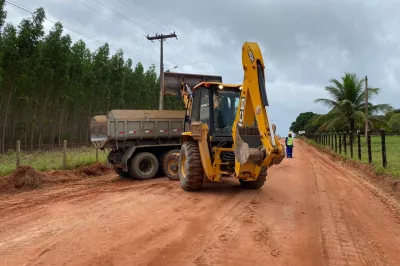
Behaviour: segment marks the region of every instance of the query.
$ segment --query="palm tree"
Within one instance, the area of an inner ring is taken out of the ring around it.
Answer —
[[[365,79],[360,79],[353,73],[345,73],[341,82],[335,79],[331,79],[330,81],[334,85],[325,87],[325,89],[330,95],[332,99],[319,98],[315,100],[316,103],[320,103],[332,109],[326,114],[321,116],[313,122],[317,124],[321,125],[318,131],[349,130],[353,135],[357,128],[363,128],[365,124],[365,90],[364,86]],[[373,96],[378,94],[380,89],[378,88],[368,88],[368,118],[369,128],[373,128],[373,126],[380,126],[387,127],[386,122],[375,115],[381,112],[386,112],[393,109],[389,104],[380,104],[374,105],[369,102]]]

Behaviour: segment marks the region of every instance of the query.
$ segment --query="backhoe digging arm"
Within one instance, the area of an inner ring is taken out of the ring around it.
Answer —
[[[264,62],[261,51],[257,43],[245,42],[242,48],[242,61],[244,73],[243,85],[238,109],[233,127],[234,152],[236,157],[235,168],[236,176],[242,179],[255,180],[259,174],[262,167],[267,168],[282,161],[285,155],[283,145],[279,144],[279,140],[275,135],[275,128],[272,131],[267,111],[269,106],[265,84]],[[272,125],[273,129],[276,126]]]

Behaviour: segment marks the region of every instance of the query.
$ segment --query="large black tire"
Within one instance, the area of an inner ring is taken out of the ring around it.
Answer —
[[[130,168],[130,172],[134,178],[141,180],[146,180],[154,178],[159,168],[159,163],[155,155],[151,153],[146,152],[142,152],[134,156],[132,160],[131,161]]]
[[[249,181],[239,180],[242,187],[249,189],[260,189],[264,184],[266,180],[267,174],[267,169],[264,167],[262,167],[258,177],[257,180],[253,181]]]
[[[163,166],[163,170],[165,174],[170,180],[175,181],[179,181],[179,161],[180,151],[178,150],[171,150],[164,156],[162,164]]]
[[[131,176],[129,172],[126,172],[124,171],[120,168],[115,168],[115,171],[120,177],[125,178],[130,178]]]
[[[179,166],[179,174],[180,184],[183,189],[187,191],[193,191],[201,189],[203,184],[204,178],[204,172],[203,167],[201,161],[200,154],[197,142],[191,141],[186,141],[182,146],[180,151]]]

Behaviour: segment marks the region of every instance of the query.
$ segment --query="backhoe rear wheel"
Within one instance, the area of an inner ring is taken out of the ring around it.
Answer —
[[[163,163],[163,169],[165,174],[168,178],[170,180],[175,181],[179,181],[179,162],[180,150],[175,149],[170,151],[163,157],[162,165]]]
[[[264,167],[262,167],[258,177],[257,180],[253,181],[249,181],[239,180],[242,187],[249,189],[260,189],[264,184],[266,180],[267,174],[267,169]]]
[[[179,177],[181,186],[184,190],[189,191],[193,191],[201,189],[203,184],[204,178],[204,172],[203,167],[201,161],[200,154],[197,142],[193,141],[186,141],[182,146],[180,151],[179,166]]]

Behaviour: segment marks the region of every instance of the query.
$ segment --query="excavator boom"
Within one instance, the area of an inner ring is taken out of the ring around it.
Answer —
[[[274,164],[280,163],[284,157],[284,150],[274,133],[275,126],[271,126],[267,111],[269,106],[265,82],[264,63],[261,51],[257,43],[245,42],[242,48],[242,62],[244,73],[243,85],[235,121],[233,127],[234,150],[236,158],[235,169],[236,176],[241,176],[245,175],[252,179],[257,177],[262,167],[266,168]]]

